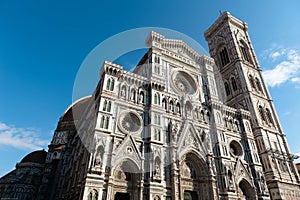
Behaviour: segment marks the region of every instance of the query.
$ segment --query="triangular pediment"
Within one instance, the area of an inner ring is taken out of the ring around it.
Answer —
[[[238,158],[236,163],[235,166],[235,176],[237,180],[236,181],[238,184],[242,179],[246,179],[249,183],[252,183],[251,175],[249,170],[251,169],[247,169],[243,162],[242,162],[240,158]]]
[[[183,126],[182,132],[179,137],[177,142],[178,146],[178,153],[179,157],[182,155],[189,149],[198,151],[199,153],[205,157],[206,153],[207,155],[207,150],[204,146],[202,142],[200,134],[198,132],[193,125],[194,124],[187,122],[189,123],[185,123],[184,128]]]

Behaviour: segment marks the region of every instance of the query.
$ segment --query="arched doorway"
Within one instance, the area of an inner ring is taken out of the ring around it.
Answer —
[[[198,197],[197,192],[193,191],[191,191],[185,190],[184,193],[184,200],[198,200]]]
[[[182,157],[180,163],[180,179],[181,195],[181,199],[188,200],[209,199],[213,199],[212,184],[213,183],[209,180],[208,169],[206,163],[204,160],[194,153],[188,153],[183,156]]]
[[[129,160],[125,160],[119,164],[114,170],[113,174],[114,178],[112,189],[113,195],[111,195],[114,200],[127,200],[138,199],[140,191],[139,192],[140,185],[139,187],[139,182],[141,175],[139,172],[139,168],[137,166],[133,161]]]
[[[123,193],[117,192],[115,195],[114,200],[130,200],[130,194],[128,193]]]
[[[255,200],[256,198],[256,194],[255,190],[250,184],[247,180],[243,179],[239,182],[238,195],[239,199],[242,200]]]

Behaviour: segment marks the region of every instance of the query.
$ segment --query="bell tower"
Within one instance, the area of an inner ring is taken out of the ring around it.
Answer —
[[[205,37],[208,43],[210,54],[218,67],[221,79],[218,84],[223,89],[220,93],[225,104],[235,108],[241,108],[250,111],[252,118],[252,127],[261,162],[264,172],[264,176],[272,199],[300,199],[300,195],[299,176],[293,162],[293,157],[289,149],[284,132],[281,127],[274,105],[263,78],[261,70],[248,34],[248,25],[233,16],[228,12],[224,12],[205,33]]]

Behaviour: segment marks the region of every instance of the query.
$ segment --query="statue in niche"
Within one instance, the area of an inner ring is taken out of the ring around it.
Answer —
[[[142,93],[140,93],[140,103],[144,103],[144,94]]]
[[[102,165],[101,158],[99,157],[97,157],[94,162],[94,166],[97,167],[101,167]]]
[[[116,171],[116,178],[119,180],[125,181],[126,180],[126,176],[124,172],[120,169],[119,169],[117,170]]]
[[[160,175],[161,175],[159,162],[156,162],[155,164],[154,177],[158,179],[159,177],[160,179]]]
[[[126,94],[125,87],[122,87],[121,92],[121,97],[125,98]]]
[[[228,170],[228,178],[229,182],[228,180],[229,184],[229,186],[230,188],[233,184],[233,179],[231,170]]]
[[[190,178],[191,176],[191,171],[189,167],[186,163],[187,162],[183,162],[183,164],[181,168],[181,173],[183,177]]]
[[[135,101],[135,91],[133,89],[131,92],[131,100],[134,101]]]
[[[266,190],[265,185],[264,177],[261,175],[261,181],[260,179],[261,187],[261,191],[264,192],[265,192],[265,188]]]
[[[176,140],[177,142],[177,134],[179,130],[179,126],[180,126],[178,122],[177,124],[175,120],[171,120],[170,125],[171,134],[170,134],[175,142]]]

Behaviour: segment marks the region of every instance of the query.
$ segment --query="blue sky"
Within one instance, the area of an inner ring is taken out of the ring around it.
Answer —
[[[47,148],[59,118],[72,101],[72,91],[76,74],[83,61],[92,49],[111,36],[130,29],[142,27],[160,27],[172,29],[183,33],[197,41],[207,50],[207,44],[202,33],[219,17],[219,11],[228,11],[238,18],[249,23],[249,33],[261,66],[263,70],[280,119],[293,153],[300,153],[298,126],[300,115],[300,42],[299,37],[300,1],[292,0],[286,2],[270,0],[266,1],[257,0],[251,1],[192,1],[115,1],[38,1],[28,0],[24,1],[2,0],[0,4],[0,136],[0,176],[11,170],[28,152],[41,148]],[[137,61],[131,56],[131,60],[121,63],[128,69]]]

